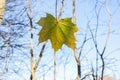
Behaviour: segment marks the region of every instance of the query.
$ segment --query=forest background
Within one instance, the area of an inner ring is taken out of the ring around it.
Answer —
[[[0,0],[0,10],[3,9],[4,14],[1,19],[1,12],[0,15],[0,20],[2,21],[0,27],[0,80],[55,80],[92,80],[120,80],[120,52],[120,21],[119,23],[120,18],[119,13],[120,15],[120,0],[5,0]],[[43,17],[46,17],[46,13],[50,13],[56,18],[72,18],[73,23],[75,23],[79,30],[75,35],[77,40],[76,45],[75,51],[69,48],[65,45],[61,46],[63,47],[57,51],[55,56],[54,50],[52,47],[50,40],[39,44],[38,37],[39,39],[38,33],[43,28],[36,23]],[[4,4],[5,4],[5,7],[1,7]],[[6,2],[1,4],[2,1]]]

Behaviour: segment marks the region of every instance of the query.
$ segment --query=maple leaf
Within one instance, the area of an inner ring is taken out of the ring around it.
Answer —
[[[67,18],[61,19],[57,21],[57,19],[53,16],[52,15],[47,13],[46,17],[42,17],[37,23],[38,25],[42,26],[42,28],[39,33],[38,36],[39,34],[39,43],[46,41],[49,39],[50,39],[52,45],[52,49],[53,47],[55,52],[56,51],[61,48],[63,44],[64,44],[73,49],[75,49],[75,41],[76,43],[75,32],[79,31],[78,30],[78,29],[74,23],[72,23],[71,18]]]

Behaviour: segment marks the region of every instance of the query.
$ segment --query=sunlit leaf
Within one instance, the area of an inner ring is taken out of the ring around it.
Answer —
[[[42,28],[39,33],[39,43],[46,41],[49,39],[50,39],[52,46],[54,49],[54,51],[56,51],[61,48],[63,44],[64,44],[73,49],[75,48],[75,41],[76,43],[75,32],[79,31],[78,30],[78,29],[74,23],[72,23],[71,18],[67,18],[61,19],[58,21],[57,20],[55,17],[50,14],[47,14],[46,17],[42,17],[38,22],[39,25],[43,27]]]

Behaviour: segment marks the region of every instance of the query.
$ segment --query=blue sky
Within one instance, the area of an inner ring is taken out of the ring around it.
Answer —
[[[103,3],[104,0],[76,0],[76,15],[77,23],[76,23],[80,31],[76,34],[77,38],[77,43],[78,53],[79,53],[81,45],[82,45],[84,38],[84,36],[86,32],[88,21],[90,21],[89,25],[95,34],[95,30],[97,23],[96,15],[95,10],[96,9],[97,13],[100,8],[101,8],[101,10],[99,16],[99,20],[97,37],[98,47],[99,50],[102,51],[105,43],[108,25],[109,20],[109,16],[107,12]],[[107,3],[112,14],[112,21],[110,38],[108,44],[106,51],[104,55],[105,56],[107,56],[105,62],[106,60],[107,65],[106,66],[105,72],[106,76],[108,74],[112,76],[115,74],[118,78],[119,77],[120,71],[119,72],[120,66],[119,61],[116,61],[120,59],[120,47],[119,43],[120,39],[120,24],[119,22],[120,18],[119,13],[120,15],[120,1],[118,0],[107,0]],[[67,80],[75,80],[77,73],[76,67],[76,63],[74,58],[73,51],[69,48],[64,45],[61,50],[60,49],[57,53],[57,80],[64,80],[65,77],[66,79]],[[34,29],[34,44],[35,60],[39,54],[38,54],[41,49],[42,43],[38,45],[38,38],[37,34],[41,28],[36,23],[41,17],[46,16],[46,13],[50,13],[54,15],[55,15],[55,0],[32,0],[33,20],[34,24],[38,29]],[[12,69],[13,69],[13,67],[17,66],[16,71],[19,69],[21,70],[18,75],[16,74],[11,70],[9,71],[13,73],[14,74],[7,73],[6,76],[6,80],[26,80],[28,76],[29,78],[30,72],[30,60],[29,56],[31,55],[21,57],[21,54],[17,54],[22,52],[17,50],[17,52],[19,53],[14,54],[14,55],[17,61],[15,61],[12,57],[14,64],[14,65],[8,67]],[[37,70],[36,75],[41,80],[43,80],[44,75],[44,71],[46,73],[45,76],[45,80],[53,80],[53,50],[51,47],[50,41],[48,41],[46,48],[43,54],[42,61],[41,59],[40,65]],[[96,52],[92,39],[91,39],[86,42],[86,43],[83,49],[81,57],[82,71],[82,76],[86,74],[90,71],[91,67],[91,62],[95,68],[95,64]],[[72,17],[72,0],[65,0],[65,4],[63,12],[62,18],[67,17]],[[28,33],[24,35],[24,38],[19,40],[20,42],[24,42],[23,41],[28,43],[29,39],[29,33]],[[18,7],[20,6],[13,8],[15,9],[14,13],[16,14],[20,12],[19,9],[20,7],[21,9],[26,5]],[[25,18],[26,15],[24,13],[24,17],[18,18],[20,22],[24,18],[25,23],[27,23],[28,18]],[[12,15],[11,19],[12,17],[16,17],[13,13],[9,13],[9,15],[6,14],[8,14],[6,11],[5,17]],[[89,30],[87,32],[87,38],[91,38],[91,34]],[[58,0],[58,12],[59,14],[60,4],[61,6],[60,0]],[[26,2],[22,1],[16,2],[18,5],[19,3],[26,4]],[[29,50],[22,50],[26,53],[24,54],[29,54]],[[96,1],[98,1],[96,8],[95,7]],[[101,62],[99,62],[100,66]],[[12,63],[12,61],[9,62]],[[67,63],[66,65],[64,64]],[[64,72],[65,69],[65,74]],[[115,73],[113,74],[110,73]]]
[[[99,16],[98,33],[97,32],[98,38],[97,36],[98,47],[100,51],[102,51],[105,43],[107,31],[109,19],[109,16],[107,12],[103,3],[103,0],[99,0],[97,4],[96,8],[95,7],[96,1],[98,0],[76,0],[76,5],[77,21],[77,25],[80,30],[77,34],[78,43],[77,41],[77,46],[79,49],[84,39],[84,36],[86,29],[88,21],[90,21],[90,26],[93,31],[93,33],[95,32],[96,24],[97,24],[96,20],[97,20],[96,18],[95,8],[98,13],[98,11],[101,7],[101,10]],[[120,45],[117,44],[119,44],[120,36],[119,38],[120,25],[119,21],[120,17],[118,16],[120,12],[120,7],[117,0],[107,0],[107,3],[110,9],[110,11],[112,14],[112,18],[111,33],[107,49],[106,48],[105,56],[108,55],[109,55],[106,61],[106,62],[110,62],[108,61],[111,60],[111,64],[106,66],[108,67],[112,67],[113,70],[119,69],[120,66],[116,60],[116,62],[115,64],[117,65],[115,69],[113,66],[114,66],[113,61],[112,63],[112,58],[117,59],[119,59],[119,49]],[[92,62],[94,66],[95,64],[95,58],[96,50],[94,48],[94,45],[92,40],[91,40],[87,42],[83,50],[83,52],[82,57],[86,56],[84,57],[86,58],[82,58],[82,62],[83,66],[91,65],[89,64]],[[59,56],[65,56],[70,55],[70,62],[67,64],[70,66],[70,70],[68,67],[66,70],[67,76],[72,79],[75,79],[75,76],[72,75],[76,75],[76,65],[73,55],[70,50],[66,47],[63,47],[62,51],[58,52],[58,63],[59,61]],[[54,15],[54,5],[53,7],[54,1],[50,3],[52,4],[49,4],[49,1],[45,1],[43,5],[43,7],[41,7],[41,14],[45,16],[45,13],[48,12]],[[72,17],[72,1],[70,0],[66,0],[65,3],[64,11],[62,17]],[[60,73],[58,69],[58,74],[59,79],[57,80],[61,80],[60,77],[62,76],[61,73],[63,73],[61,69],[63,69],[62,66],[64,65],[61,65],[60,69]],[[105,73],[106,74],[113,73],[111,69],[110,71],[107,67]],[[84,71],[83,74],[87,72],[89,70],[85,70],[83,69],[91,68],[89,67],[84,67],[86,68],[82,68]],[[88,30],[88,34],[87,38],[90,38],[91,36],[90,32]],[[117,73],[117,71],[115,73],[118,77],[120,73]],[[89,49],[93,48],[92,50]],[[58,10],[59,12],[59,7]],[[69,80],[71,79],[66,79]],[[57,1],[59,2],[61,1]],[[57,3],[59,4],[61,3]],[[47,7],[46,5],[47,3]],[[43,8],[44,6],[44,10]],[[51,56],[53,56],[52,54]],[[66,51],[63,51],[64,50]],[[79,50],[78,51],[79,53]],[[116,52],[113,52],[114,51]],[[67,54],[64,54],[65,53]]]

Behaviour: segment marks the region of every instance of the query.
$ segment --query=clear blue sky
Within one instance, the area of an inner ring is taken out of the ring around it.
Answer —
[[[105,5],[103,4],[104,0],[99,0],[97,4],[96,1],[98,0],[76,0],[76,10],[77,16],[76,14],[77,20],[77,25],[80,30],[81,31],[77,33],[77,37],[78,41],[77,46],[79,49],[84,39],[84,34],[85,34],[88,21],[90,21],[90,26],[93,31],[94,34],[95,30],[95,29],[97,22],[95,10],[96,9],[97,13],[100,8],[101,8],[101,10],[99,16],[98,33],[97,32],[98,38],[97,36],[98,47],[101,52],[102,52],[105,43],[107,31],[109,19],[109,16],[105,8]],[[112,18],[111,33],[108,45],[106,50],[105,55],[107,59],[105,60],[107,63],[108,64],[110,59],[111,63],[110,64],[106,66],[105,73],[106,74],[113,73],[112,70],[109,70],[111,66],[111,68],[118,77],[120,73],[120,70],[119,73],[115,72],[114,70],[119,70],[120,66],[118,63],[119,63],[119,61],[114,62],[114,59],[119,59],[120,53],[119,55],[120,49],[120,44],[119,46],[120,36],[120,32],[119,34],[120,28],[120,22],[119,24],[120,17],[119,15],[120,11],[120,7],[118,1],[120,0],[107,0],[107,3],[111,13],[112,13]],[[60,66],[57,67],[57,80],[61,80],[64,78],[64,74],[60,74],[63,73],[63,65],[65,64],[59,64],[59,62],[65,62],[66,57],[69,55],[69,57],[68,59],[70,60],[66,67],[67,67],[66,71],[66,75],[67,79],[65,80],[70,80],[75,79],[76,75],[76,64],[71,50],[66,47],[63,47],[62,51],[58,52],[58,65],[60,65]],[[82,67],[83,72],[81,73],[83,74],[89,71],[88,69],[91,68],[86,66],[89,65],[92,63],[94,66],[95,68],[95,59],[96,51],[95,49],[89,50],[92,48],[94,48],[94,45],[92,40],[89,40],[86,44],[84,48],[83,47],[83,52],[81,57],[82,61],[82,65],[86,67]],[[41,17],[43,14],[45,17],[45,13],[48,12],[54,15],[55,13],[54,8],[56,6],[53,6],[55,2],[54,1],[48,2],[50,1],[43,1],[44,3],[43,2],[40,6],[39,4]],[[62,17],[72,17],[72,0],[66,0],[65,2],[64,11]],[[90,32],[88,30],[88,34],[87,38],[90,38],[91,36]],[[58,5],[60,4],[60,1],[58,1]],[[53,57],[53,53],[52,52],[51,57]],[[97,5],[95,9],[95,4]],[[58,11],[59,11],[59,7],[58,6]],[[46,52],[46,53],[47,54],[49,51]],[[113,65],[117,64],[116,65],[116,66]],[[50,79],[52,80],[51,77]],[[42,8],[41,6],[42,4]],[[62,55],[62,59],[61,57]],[[79,53],[79,50],[78,51]]]
[[[101,10],[99,16],[99,20],[97,37],[98,47],[101,52],[103,49],[106,37],[109,19],[109,16],[103,4],[103,1],[105,0],[76,0],[76,11],[77,25],[80,30],[81,31],[76,34],[77,36],[77,43],[78,53],[84,39],[84,35],[85,35],[88,22],[89,20],[90,22],[90,24],[89,24],[94,34],[97,22],[95,11],[95,10],[96,9],[97,13],[100,8],[101,8]],[[105,62],[106,60],[107,66],[106,64],[105,74],[109,74],[113,73],[118,77],[119,77],[120,71],[120,61],[116,61],[120,59],[120,42],[119,44],[120,38],[120,15],[119,17],[120,11],[120,1],[118,0],[107,0],[107,3],[110,9],[110,11],[112,14],[112,19],[111,32],[109,42],[105,53],[104,56],[107,56]],[[67,79],[65,80],[75,80],[77,74],[76,63],[73,55],[73,51],[67,47],[65,46],[63,46],[63,48],[57,52],[57,80],[64,80],[65,77]],[[44,72],[46,72],[45,76],[45,80],[53,80],[53,50],[51,47],[51,46],[50,42],[48,42],[44,53],[41,61],[40,66],[37,70],[36,75],[41,80],[43,80],[43,76]],[[34,26],[38,26],[36,23],[40,18],[46,15],[46,13],[50,13],[54,15],[55,15],[55,0],[32,0],[33,14],[33,18]],[[89,72],[91,67],[91,62],[95,68],[96,49],[95,51],[94,45],[92,39],[90,39],[85,45],[83,49],[81,57],[82,71],[82,76]],[[29,68],[30,70],[30,61],[28,57],[24,56],[23,59],[24,63],[20,62],[19,63],[16,61],[15,65],[20,66],[19,68],[16,68],[16,70],[20,68],[21,71],[20,72],[18,75],[14,74],[6,74],[6,80],[26,80],[27,76],[28,78],[30,74]],[[65,4],[62,17],[72,17],[72,0],[65,0]],[[39,31],[42,28],[38,27],[38,30],[34,30],[34,46],[36,57],[36,59],[41,48],[41,43],[38,47],[38,37],[37,35]],[[24,39],[21,41],[29,41],[29,34],[26,34]],[[87,38],[91,38],[91,34],[90,33],[88,29],[88,31]],[[59,12],[60,0],[58,0],[58,14]],[[25,4],[25,2],[20,1],[17,3],[21,3]],[[29,50],[24,50],[24,52],[28,53]],[[96,8],[95,8],[95,7],[96,1],[98,1]],[[16,7],[17,10],[20,7]],[[67,63],[66,65],[63,63]],[[12,68],[13,69],[11,65],[10,68]],[[7,16],[7,14],[4,15]],[[22,59],[17,59],[20,60]],[[101,63],[100,61],[100,63],[99,66]],[[24,77],[25,79],[22,78]],[[64,72],[65,69],[65,73]]]

